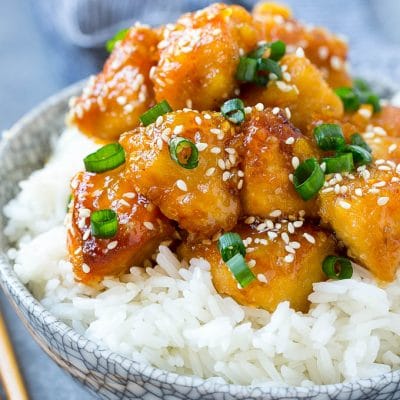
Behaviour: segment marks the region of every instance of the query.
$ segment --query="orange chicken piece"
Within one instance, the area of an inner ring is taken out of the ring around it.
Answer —
[[[278,210],[284,215],[297,215],[301,210],[305,210],[308,215],[316,215],[315,201],[303,201],[295,189],[288,176],[294,172],[292,161],[293,157],[297,157],[300,161],[315,156],[319,153],[315,146],[293,126],[282,111],[275,115],[270,109],[261,112],[254,109],[242,126],[241,134],[238,138],[243,145],[240,149],[241,161],[241,169],[244,173],[244,183],[241,195],[243,214],[252,216],[267,217]]]
[[[72,103],[69,115],[69,122],[77,127],[86,134],[107,141],[116,141],[120,134],[139,125],[139,116],[154,104],[154,95],[149,73],[151,67],[155,65],[158,59],[157,44],[159,40],[159,36],[156,32],[149,28],[142,26],[131,28],[124,39],[116,45],[105,65],[103,71],[95,77],[91,78],[79,98],[75,99]]]
[[[378,113],[373,114],[373,115],[369,122],[371,124],[374,126],[378,126],[382,128],[386,131],[387,135],[395,137],[400,138],[400,107],[390,106],[383,106],[381,111]]]
[[[204,9],[196,12],[183,15],[176,24],[164,29],[163,40],[159,43],[160,55],[160,60],[152,75],[157,101],[167,100],[173,109],[180,109],[187,107],[199,110],[211,110],[219,107],[224,100],[231,97],[238,85],[235,75],[241,52],[248,52],[254,48],[259,38],[251,16],[244,8],[237,6],[229,6],[221,4],[214,4]]]
[[[343,241],[347,248],[350,256],[367,268],[379,279],[386,281],[393,281],[396,271],[400,265],[400,168],[390,161],[368,169],[361,168],[361,171],[355,174],[355,180],[344,176],[340,184],[348,189],[345,193],[336,194],[332,187],[327,187],[320,191],[319,199],[321,219],[334,230],[338,238]],[[383,165],[388,170],[382,170]]]
[[[306,56],[320,71],[331,87],[351,86],[351,79],[347,70],[347,45],[345,41],[329,32],[325,28],[306,26],[293,18],[290,9],[273,3],[258,3],[254,8],[253,13],[254,20],[261,25],[263,33],[263,39],[269,42],[274,41],[278,39],[284,41],[287,45],[288,52],[293,52],[299,47],[303,48]]]
[[[216,243],[206,244],[192,244],[184,243],[178,250],[179,255],[188,261],[193,258],[204,258],[210,263],[213,282],[216,289],[221,295],[229,295],[242,305],[257,307],[273,312],[279,303],[287,300],[295,310],[306,312],[309,306],[308,297],[312,290],[312,284],[327,279],[322,270],[322,263],[325,257],[335,252],[335,239],[331,234],[311,225],[306,225],[296,229],[291,235],[287,230],[287,222],[281,222],[281,229],[266,230],[257,228],[257,223],[251,226],[239,225],[234,228],[235,232],[239,233],[247,248],[246,260],[257,279],[244,288],[239,288],[238,283],[222,259]],[[290,242],[295,250],[289,253],[286,249]]]
[[[168,220],[160,213],[159,209],[142,196],[135,193],[132,182],[125,178],[123,169],[119,168],[115,170],[100,174],[81,172],[74,177],[71,184],[72,192],[68,228],[68,248],[76,279],[88,285],[96,285],[106,276],[114,276],[124,273],[132,266],[139,266],[156,251],[161,241],[171,238],[175,232]],[[90,225],[90,215],[93,211],[102,209],[113,209],[118,215],[119,224],[117,234],[110,239],[96,238],[91,234]]]
[[[231,125],[220,113],[201,113],[189,110],[165,114],[154,123],[146,127],[142,127],[122,135],[120,141],[127,154],[129,173],[137,191],[156,204],[167,217],[178,222],[181,228],[185,229],[190,233],[209,237],[222,229],[228,230],[235,226],[240,210],[239,198],[237,188],[237,154],[234,148],[229,147],[229,142],[235,134],[236,127]],[[186,169],[171,158],[169,144],[171,137],[182,137],[194,142],[199,150],[199,165],[192,169]]]
[[[290,81],[286,82],[282,81],[270,81],[267,87],[259,87],[251,85],[244,91],[242,97],[247,105],[253,105],[260,102],[269,107],[279,107],[283,108],[288,107],[291,113],[291,122],[297,127],[301,129],[304,134],[307,134],[307,128],[310,123],[321,118],[334,118],[341,119],[343,115],[343,106],[340,99],[327,84],[318,70],[308,59],[302,56],[292,55],[288,55],[283,57],[280,63],[282,67],[286,68],[286,72],[290,75]]]

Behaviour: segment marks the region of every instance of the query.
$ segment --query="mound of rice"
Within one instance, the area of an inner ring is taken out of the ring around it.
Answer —
[[[47,309],[85,336],[119,353],[170,371],[207,378],[218,376],[223,381],[241,384],[268,385],[302,385],[334,383],[372,376],[400,368],[400,273],[395,282],[383,288],[379,287],[365,270],[355,265],[353,279],[316,283],[309,299],[312,303],[309,313],[304,314],[293,311],[287,302],[281,303],[273,314],[260,310],[241,306],[229,297],[221,297],[213,287],[208,263],[202,259],[192,259],[190,265],[183,265],[167,247],[160,245],[156,268],[144,268],[132,267],[129,273],[119,278],[104,279],[104,291],[100,292],[74,282],[71,264],[67,261],[66,232],[63,223],[71,176],[83,167],[81,159],[97,146],[75,130],[66,130],[56,144],[53,156],[44,168],[32,174],[21,186],[21,193],[5,207],[4,212],[9,219],[5,233],[17,248],[9,250],[9,257],[15,261],[15,272]]]

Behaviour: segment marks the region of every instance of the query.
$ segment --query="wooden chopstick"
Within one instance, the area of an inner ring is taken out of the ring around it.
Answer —
[[[20,372],[14,352],[2,314],[0,309],[0,376],[8,399],[13,400],[29,400],[22,376]]]

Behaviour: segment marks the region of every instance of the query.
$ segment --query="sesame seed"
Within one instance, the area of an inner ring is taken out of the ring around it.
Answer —
[[[299,47],[296,50],[295,55],[296,53],[296,57],[300,58],[304,57],[305,54],[303,48]]]
[[[393,144],[389,146],[388,149],[388,153],[390,154],[394,152],[397,148],[397,144]]]
[[[116,100],[119,105],[125,105],[127,101],[127,100],[126,96],[118,96]]]
[[[361,174],[364,180],[368,180],[370,177],[370,173],[369,171],[365,169]]]
[[[282,211],[280,210],[272,210],[274,211],[270,212],[269,216],[274,218],[278,217],[282,215]]]
[[[332,56],[330,60],[330,64],[331,66],[334,70],[338,70],[342,69],[343,65],[343,61],[337,56]]]
[[[376,187],[382,187],[386,186],[386,182],[384,181],[380,181],[375,183],[371,186]]]
[[[325,188],[321,190],[321,193],[326,193],[333,192],[334,190],[334,188],[330,187],[326,188]]]
[[[343,200],[339,200],[339,206],[343,208],[344,209],[349,209],[351,208],[351,204]]]
[[[216,154],[222,153],[221,152],[221,148],[217,147],[214,147],[211,149],[211,153]]]
[[[276,84],[277,87],[280,91],[285,92],[290,92],[292,90],[292,86],[282,81],[277,81]]]
[[[216,169],[213,167],[212,167],[208,169],[205,174],[207,176],[212,176],[214,173]]]
[[[296,231],[295,230],[293,225],[290,221],[288,224],[288,232],[292,234]]]
[[[299,242],[295,241],[291,242],[290,241],[289,246],[290,246],[294,249],[298,249],[302,246],[301,245]]]
[[[216,128],[212,128],[211,127],[210,132],[216,135],[218,135],[222,133],[221,129]]]
[[[182,126],[184,125],[178,125],[174,127],[173,132],[176,136],[177,135],[183,132],[184,127]]]
[[[370,119],[372,115],[372,111],[369,109],[364,108],[360,108],[358,111],[358,115],[359,113],[363,118],[368,119]]]
[[[315,238],[310,234],[306,232],[302,234],[304,235],[303,236],[309,243],[314,244],[316,243]]]
[[[391,171],[391,167],[384,165],[382,165],[378,167],[378,170],[385,171]]]
[[[258,281],[262,282],[263,283],[268,283],[268,281],[265,276],[264,274],[258,274],[257,277]]]
[[[272,113],[275,115],[276,115],[280,112],[280,108],[279,107],[275,107],[272,109]]]
[[[241,180],[239,180],[237,187],[238,190],[241,190],[243,186],[244,182],[242,178]]]
[[[291,112],[289,108],[287,107],[285,107],[285,112],[288,119],[292,118],[291,117]]]
[[[127,192],[123,194],[123,198],[124,197],[131,199],[134,199],[136,197],[136,193],[132,192]]]
[[[177,180],[176,182],[176,186],[181,190],[186,192],[188,190],[187,187],[186,183],[182,180]]]
[[[110,250],[115,249],[117,247],[118,243],[118,241],[114,240],[115,241],[110,241],[112,242],[108,243],[107,248]]]
[[[303,221],[297,220],[299,221],[294,221],[293,224],[295,228],[299,228],[303,226]]]
[[[143,225],[147,228],[146,229],[150,230],[154,230],[154,224],[152,222],[146,221],[142,223],[144,224]]]
[[[377,201],[378,206],[382,206],[386,205],[389,201],[389,197],[379,197]]]
[[[288,263],[292,263],[294,260],[294,256],[293,254],[289,254],[284,257],[284,262]]]
[[[202,120],[201,117],[197,116],[195,117],[195,121],[197,125],[201,125],[202,124]]]
[[[231,174],[229,171],[225,171],[222,176],[222,180],[225,181],[227,181],[229,178],[230,180]]]
[[[247,264],[248,264],[249,268],[253,268],[256,264],[256,261],[254,259],[250,259],[252,260],[249,260]]]
[[[278,235],[277,234],[276,232],[268,231],[267,234],[270,240],[272,240],[276,239]]]
[[[320,59],[325,60],[328,58],[329,53],[329,49],[325,46],[320,46],[318,49],[318,54]]]
[[[255,105],[255,109],[258,111],[263,111],[264,109],[264,105],[262,103],[258,103]]]
[[[290,145],[294,143],[295,141],[294,137],[290,137],[286,139],[285,144]]]
[[[233,155],[236,154],[236,150],[233,148],[228,148],[230,147],[226,148],[225,147],[225,151],[229,154]]]
[[[283,75],[283,79],[287,82],[290,82],[291,80],[291,74],[287,72],[283,72],[282,77]]]
[[[210,120],[211,119],[211,115],[207,113],[205,113],[204,116],[205,119]]]
[[[266,229],[267,228],[267,224],[266,223],[262,223],[258,225],[257,228],[258,231],[262,231]]]
[[[204,151],[208,146],[208,144],[206,143],[196,143],[196,148],[197,146],[198,151]]]
[[[295,169],[299,166],[300,162],[298,157],[294,156],[291,161],[293,168]]]
[[[89,209],[85,208],[80,208],[78,211],[79,217],[83,218],[87,218],[90,217],[91,213],[91,211]]]
[[[373,126],[373,131],[376,135],[383,136],[387,136],[387,132],[381,127],[378,126],[374,127]]]
[[[285,232],[284,231],[281,235],[282,240],[287,244],[290,242],[288,234]]]
[[[89,273],[91,269],[90,269],[89,265],[88,265],[85,263],[83,263],[82,266],[82,271],[87,274],[88,273]]]
[[[163,116],[161,115],[157,117],[156,121],[155,126],[158,127],[162,124],[163,120]]]
[[[294,175],[293,174],[289,174],[288,177],[289,181],[292,182],[293,182]]]
[[[218,159],[217,163],[218,167],[222,170],[225,170],[226,166],[225,161],[222,159]]]
[[[82,238],[84,241],[88,239],[90,235],[91,232],[90,229],[87,229],[84,233],[82,237]]]
[[[289,245],[287,245],[286,244],[285,249],[288,253],[295,254],[295,250]]]
[[[252,107],[248,106],[244,108],[245,114],[250,114],[252,111]]]
[[[363,195],[362,189],[360,188],[356,188],[355,190],[355,194],[360,197]]]
[[[251,224],[255,222],[255,217],[253,216],[249,216],[251,217],[247,217],[245,220],[246,225],[247,224]]]

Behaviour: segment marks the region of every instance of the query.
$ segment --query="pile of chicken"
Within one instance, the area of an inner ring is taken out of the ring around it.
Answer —
[[[342,102],[332,89],[352,85],[347,69],[345,42],[323,29],[304,26],[294,19],[288,9],[273,3],[263,3],[256,6],[251,14],[241,7],[216,4],[197,12],[184,15],[175,23],[155,29],[140,25],[130,28],[125,38],[118,42],[100,74],[90,80],[80,97],[72,100],[69,121],[83,132],[103,143],[119,141],[125,151],[127,161],[116,169],[102,173],[80,172],[71,181],[72,198],[67,221],[69,254],[77,280],[95,286],[106,276],[124,274],[133,266],[149,265],[160,244],[166,242],[185,260],[202,257],[210,263],[214,286],[220,294],[231,296],[241,304],[274,310],[279,302],[288,300],[296,310],[307,310],[312,284],[327,279],[320,266],[326,256],[346,252],[353,260],[367,268],[381,281],[393,280],[400,261],[400,109],[388,105],[376,114],[370,105],[363,105],[355,112],[345,112]],[[308,201],[303,201],[293,186],[293,173],[298,164],[310,157],[320,158],[321,150],[316,146],[313,129],[322,122],[340,124],[347,139],[355,132],[359,132],[372,149],[373,162],[350,173],[327,176],[325,184],[316,197]],[[240,57],[254,50],[262,43],[279,39],[286,43],[286,54],[279,62],[283,72],[282,79],[273,79],[265,86],[239,82],[235,76]],[[242,289],[222,259],[217,246],[218,237],[225,232],[239,233],[246,247],[246,261],[257,279]],[[169,142],[175,136],[186,138],[196,144],[199,152],[198,167],[191,169],[184,169],[170,157]],[[113,209],[118,215],[118,230],[114,238],[100,239],[93,236],[90,229],[90,214],[99,209]],[[230,98],[241,98],[245,105],[245,122],[233,124],[220,113],[220,106]],[[174,111],[163,115],[147,127],[140,123],[139,116],[161,100],[167,100]]]

